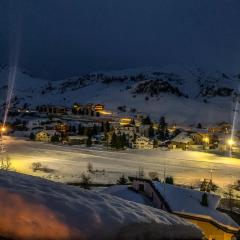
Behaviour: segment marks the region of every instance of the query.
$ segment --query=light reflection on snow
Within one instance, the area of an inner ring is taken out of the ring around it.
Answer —
[[[1,236],[10,236],[19,239],[71,239],[74,233],[74,231],[67,226],[64,222],[62,222],[54,212],[43,205],[32,201],[32,199],[28,201],[27,197],[25,197],[17,193],[13,193],[6,189],[2,188],[0,190],[0,216],[1,214],[0,223],[0,232]],[[84,239],[83,237],[78,239]]]

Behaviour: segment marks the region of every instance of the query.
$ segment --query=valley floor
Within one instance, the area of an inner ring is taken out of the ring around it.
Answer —
[[[7,152],[5,153],[11,160],[11,169],[19,172],[39,176],[56,181],[65,182],[79,182],[81,177],[81,172],[87,172],[87,166],[90,161],[96,171],[92,176],[93,181],[99,183],[116,183],[116,181],[123,172],[127,176],[137,176],[139,168],[143,168],[146,176],[151,172],[158,172],[160,178],[163,178],[164,170],[164,164],[166,167],[166,175],[170,175],[174,177],[176,183],[187,184],[194,184],[200,180],[206,178],[210,178],[210,171],[212,170],[213,181],[218,185],[222,187],[232,183],[240,178],[240,159],[235,158],[223,157],[208,153],[200,152],[176,150],[166,151],[160,149],[146,150],[109,151],[102,149],[85,148],[80,146],[56,145],[38,142],[29,141],[24,139],[9,137],[5,137],[5,143],[7,146]],[[42,165],[50,171],[39,171],[33,172],[31,167],[33,162],[40,162]]]

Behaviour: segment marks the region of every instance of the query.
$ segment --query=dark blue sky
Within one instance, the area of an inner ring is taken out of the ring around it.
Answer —
[[[240,0],[84,0],[0,0],[0,64],[9,63],[9,58],[16,50],[16,42],[20,49],[19,66],[26,68],[36,76],[56,79],[60,79],[85,72],[149,66],[158,66],[164,64],[194,64],[214,69],[226,69],[240,72]]]

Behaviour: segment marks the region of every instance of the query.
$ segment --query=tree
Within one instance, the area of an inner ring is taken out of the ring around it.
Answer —
[[[78,135],[84,135],[85,130],[84,125],[83,127],[80,123],[78,126]]]
[[[51,137],[51,141],[52,143],[59,142],[60,142],[60,136],[56,134]]]
[[[121,177],[117,180],[117,184],[122,185],[126,185],[128,181],[127,178],[126,179],[123,173],[122,176],[119,176]]]
[[[77,131],[75,126],[73,126],[75,125],[71,126],[71,132],[76,133]]]
[[[142,119],[142,124],[145,125],[150,125],[152,122],[149,116],[147,116],[147,117]]]
[[[163,116],[160,118],[158,132],[158,136],[161,141],[165,141],[164,140],[168,139],[169,135],[168,130],[168,126],[165,120],[165,117]]]
[[[6,156],[8,157],[3,157],[2,155],[0,162],[0,170],[9,171],[10,169],[11,164],[11,160],[10,157]]]
[[[92,135],[94,136],[98,134],[98,128],[94,123],[92,131]]]
[[[198,129],[202,129],[202,124],[200,123],[198,123],[197,126]]]
[[[87,168],[88,172],[92,173],[93,171],[93,165],[90,161],[87,166]]]
[[[202,201],[201,202],[202,206],[206,206],[207,208],[208,204],[208,195],[205,193],[203,193],[202,197]]]
[[[174,184],[174,180],[172,176],[168,176],[167,178],[166,176],[165,183],[173,185]]]
[[[125,133],[123,133],[123,135],[121,137],[122,144],[122,148],[127,147],[128,147],[128,143]]]
[[[110,131],[110,123],[107,121],[105,124],[105,131],[108,132]]]
[[[139,167],[138,172],[138,177],[140,178],[144,178],[144,174],[145,175],[143,167]]]
[[[156,148],[158,148],[158,140],[156,139],[154,139],[153,143],[153,147]]]
[[[112,148],[116,148],[117,144],[117,137],[116,133],[113,133],[112,138],[110,144],[110,145]]]
[[[148,174],[151,180],[156,181],[160,180],[159,179],[159,177],[158,172],[149,172],[149,174]]]
[[[85,189],[90,189],[91,182],[91,178],[90,175],[87,175],[84,173],[81,174],[81,179],[80,183],[81,187],[83,187]]]
[[[35,138],[35,134],[31,132],[29,137],[31,141],[32,139],[34,142]]]
[[[91,147],[92,145],[92,140],[90,135],[87,140],[86,145],[87,147]]]
[[[149,137],[152,138],[155,136],[154,127],[153,129],[153,124],[151,124],[149,128]]]

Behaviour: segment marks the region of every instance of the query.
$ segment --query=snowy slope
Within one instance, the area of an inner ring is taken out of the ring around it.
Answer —
[[[240,81],[240,75],[217,71],[205,71],[196,67],[191,67],[170,65],[159,68],[153,68],[133,69],[103,73],[99,72],[71,78],[60,81],[51,81],[35,79],[26,74],[19,71],[17,76],[14,94],[18,99],[14,101],[16,105],[21,106],[26,102],[32,107],[41,104],[54,104],[70,106],[75,102],[84,103],[102,103],[109,109],[116,112],[119,106],[126,106],[126,114],[133,115],[139,112],[145,114],[149,114],[157,120],[162,114],[167,118],[170,123],[191,124],[195,124],[199,122],[206,123],[212,123],[218,121],[231,121],[236,98],[237,98]],[[2,92],[6,91],[6,68],[0,72],[0,80]]]
[[[148,239],[162,238],[167,239],[201,239],[202,233],[193,225],[177,217],[156,209],[139,204],[127,201],[105,194],[84,190],[78,188],[52,182],[38,178],[7,172],[0,172],[0,207],[1,211],[0,222],[0,235],[17,239],[123,239],[133,239],[146,231],[151,230],[153,237]]]

